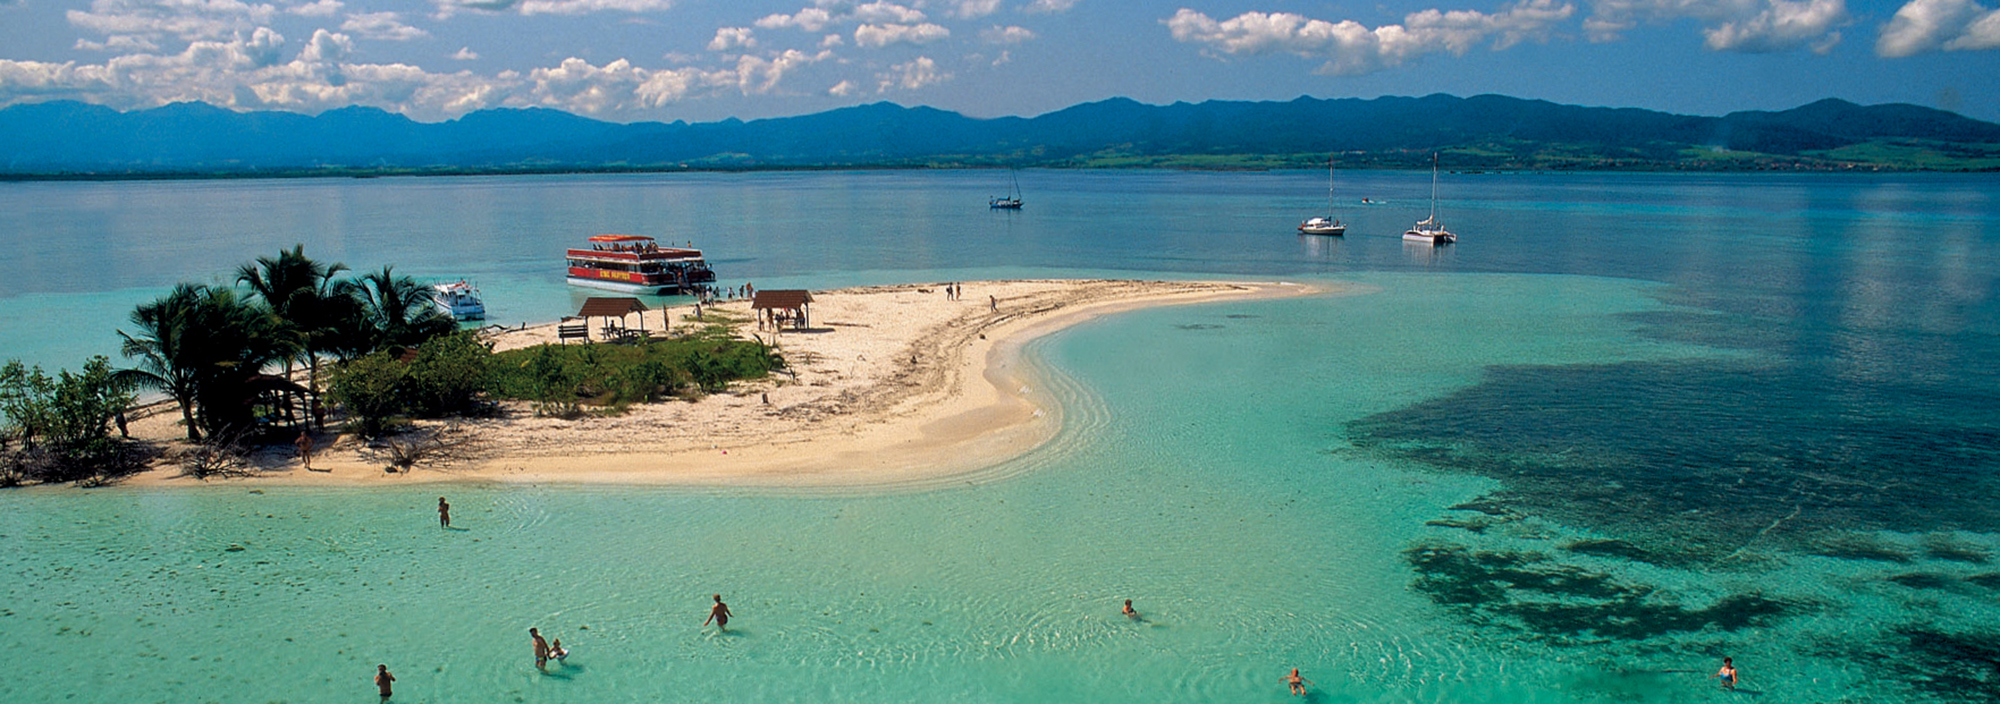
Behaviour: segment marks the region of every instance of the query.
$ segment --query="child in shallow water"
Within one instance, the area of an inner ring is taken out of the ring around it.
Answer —
[[[554,639],[549,653],[550,657],[558,661],[564,661],[569,653],[563,646],[560,639]]]

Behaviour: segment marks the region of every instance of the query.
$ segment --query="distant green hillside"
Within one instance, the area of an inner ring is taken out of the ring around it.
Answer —
[[[490,109],[442,123],[420,123],[372,108],[348,108],[311,116],[278,112],[238,113],[198,103],[124,113],[69,101],[0,108],[0,176],[12,178],[235,177],[628,170],[995,167],[1251,169],[1312,167],[1332,157],[1344,168],[1427,167],[1434,151],[1448,168],[1479,170],[2000,170],[2000,126],[1909,104],[1862,106],[1831,99],[1780,112],[1740,112],[1718,117],[1687,116],[1643,110],[1583,107],[1489,95],[1466,98],[1437,96],[1148,105],[1122,98],[1089,103],[1030,118],[975,119],[937,109],[879,103],[790,118],[706,123],[608,123],[543,109]]]

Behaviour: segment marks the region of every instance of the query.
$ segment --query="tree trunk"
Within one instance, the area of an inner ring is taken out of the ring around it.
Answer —
[[[191,442],[200,442],[202,439],[192,413],[192,404],[184,400],[176,400],[180,406],[183,417],[183,421],[187,429],[187,439]]]

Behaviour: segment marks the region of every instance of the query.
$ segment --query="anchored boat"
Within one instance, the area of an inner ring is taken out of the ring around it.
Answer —
[[[1299,234],[1316,235],[1343,236],[1347,227],[1335,217],[1333,211],[1334,207],[1334,157],[1330,155],[1329,160],[1328,216],[1322,217],[1313,217],[1303,222],[1298,228]]]
[[[439,312],[460,321],[485,319],[485,309],[479,290],[464,280],[460,280],[456,282],[433,284],[432,304]]]
[[[699,249],[659,246],[653,237],[632,235],[598,235],[589,238],[588,247],[567,249],[567,282],[572,285],[635,294],[666,295],[696,293],[717,280]]]
[[[1421,242],[1437,245],[1456,243],[1456,236],[1444,228],[1436,216],[1438,157],[1434,152],[1433,178],[1430,214],[1427,218],[1418,222],[1403,234],[1403,240],[1410,242]]]

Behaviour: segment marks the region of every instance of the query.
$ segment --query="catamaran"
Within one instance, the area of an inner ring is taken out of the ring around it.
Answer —
[[[589,238],[589,247],[567,249],[567,283],[577,286],[638,294],[665,295],[696,293],[717,279],[698,249],[659,246],[652,237],[632,235],[597,235]]]
[[[1435,245],[1449,244],[1456,242],[1456,235],[1444,229],[1437,218],[1436,211],[1437,193],[1438,155],[1433,153],[1433,184],[1429,217],[1418,222],[1403,234],[1404,241],[1425,242]]]
[[[1341,236],[1345,234],[1346,226],[1333,216],[1334,202],[1334,157],[1330,155],[1328,161],[1329,166],[1328,213],[1326,217],[1313,217],[1303,222],[1298,228],[1299,234]]]

